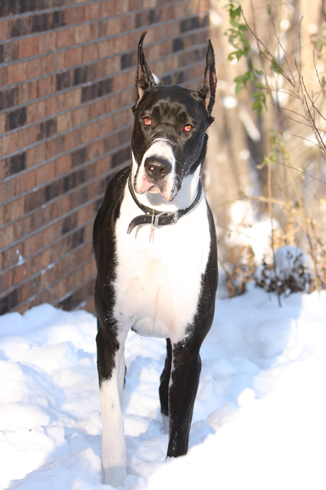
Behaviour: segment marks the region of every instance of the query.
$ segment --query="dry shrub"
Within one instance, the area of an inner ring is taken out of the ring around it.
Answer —
[[[248,281],[252,281],[256,267],[254,259],[254,253],[250,245],[235,245],[228,247],[221,265],[225,273],[226,287],[230,298],[241,295],[245,293],[247,289],[246,288]]]
[[[233,50],[228,58],[247,61],[241,65],[244,71],[235,78],[235,96],[241,93],[242,103],[246,104],[244,91],[248,98],[247,106],[257,111],[256,125],[266,137],[261,140],[264,156],[261,162],[254,161],[264,183],[256,195],[247,195],[251,191],[241,193],[261,206],[263,214],[268,211],[270,219],[277,218],[282,228],[273,231],[271,245],[273,260],[263,262],[258,269],[253,270],[254,258],[247,260],[249,255],[240,247],[233,247],[224,263],[230,297],[245,292],[248,280],[256,278],[256,284],[270,291],[287,294],[297,291],[310,291],[326,287],[326,211],[325,206],[326,170],[326,119],[325,115],[326,93],[326,39],[325,35],[326,13],[325,2],[321,2],[318,29],[312,44],[307,41],[305,19],[301,18],[292,4],[274,2],[265,4],[257,1],[246,3],[250,18],[249,22],[239,5],[229,1],[230,27],[226,33]],[[295,263],[287,275],[280,276],[275,258],[281,246],[298,246],[310,257],[311,270],[303,262]],[[255,17],[264,8],[268,13],[266,25],[262,28]]]

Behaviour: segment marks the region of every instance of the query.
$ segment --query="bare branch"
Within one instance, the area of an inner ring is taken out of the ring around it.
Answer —
[[[289,77],[283,68],[278,62],[263,42],[256,34],[252,29],[248,23],[246,18],[242,10],[242,15],[244,19],[246,25],[248,29],[256,40],[260,53],[271,63],[276,63],[279,70],[283,77],[293,86],[296,86],[293,82]],[[266,51],[264,51],[260,48],[260,44],[264,49]]]
[[[308,177],[325,185],[326,185],[326,182],[323,181],[301,170],[297,168],[290,165],[288,165],[283,162],[272,160],[268,157],[265,157],[273,163],[276,163],[283,166],[294,170]],[[304,137],[303,139],[305,139]]]
[[[284,58],[288,67],[288,69],[293,81],[293,85],[295,85],[295,82],[291,66],[287,57],[286,52],[281,42],[276,30],[274,21],[274,19],[272,23],[273,27],[274,33],[278,43],[282,50],[284,55]]]
[[[320,149],[322,149],[319,144],[315,143],[309,139],[304,137],[300,135],[295,135],[294,133],[290,133],[291,135],[291,136],[302,139],[308,142],[314,146],[315,146]]]
[[[321,90],[325,97],[326,93],[325,90],[321,82],[319,77],[319,73],[316,65],[315,55],[315,51],[313,51],[313,60],[315,72],[318,80],[318,82],[321,88]]]

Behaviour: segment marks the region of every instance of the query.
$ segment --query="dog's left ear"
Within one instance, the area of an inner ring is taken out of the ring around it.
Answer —
[[[137,98],[135,106],[133,108],[133,112],[136,109],[146,90],[156,84],[154,77],[148,65],[144,55],[143,48],[143,42],[147,32],[146,30],[142,35],[139,42],[138,47],[138,62],[136,84],[137,94]]]
[[[209,38],[207,44],[206,59],[206,64],[203,82],[197,92],[200,97],[204,99],[205,106],[209,117],[209,125],[215,120],[211,115],[215,99],[216,84],[217,80],[215,68],[215,60],[213,47]]]

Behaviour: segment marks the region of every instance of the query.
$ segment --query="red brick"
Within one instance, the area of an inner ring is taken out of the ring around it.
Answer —
[[[85,63],[98,59],[100,55],[99,54],[99,43],[94,43],[87,45],[83,46],[82,51],[82,62]]]
[[[12,284],[12,272],[13,271],[9,270],[0,275],[0,294],[3,294],[7,292],[10,288]]]
[[[37,81],[37,97],[40,98],[50,94],[54,93],[56,89],[55,80],[55,76],[53,75],[48,77],[42,78],[41,79]]]
[[[91,20],[99,18],[100,14],[100,3],[91,3],[93,4],[85,5],[84,8],[84,20],[87,21],[91,21]]]
[[[9,225],[2,229],[0,235],[0,248],[4,248],[10,245],[15,239],[14,229],[14,225],[13,224],[9,224]]]
[[[0,86],[2,87],[6,85],[7,85],[8,67],[0,67]]]
[[[38,164],[45,160],[46,150],[46,143],[44,142],[36,146],[32,148],[31,148],[27,151],[26,166],[28,168],[33,167],[33,166]]]
[[[48,182],[54,178],[54,165],[55,167],[54,161],[52,161],[39,167],[36,172],[36,176],[35,185],[39,186]]]
[[[13,268],[12,273],[11,283],[11,287],[16,285],[21,282],[25,280],[28,276],[29,271],[26,265],[26,263],[22,263],[24,264],[17,266]]]
[[[34,81],[33,82],[29,82],[18,86],[18,104],[23,104],[31,101],[36,99],[37,97],[37,83],[38,82]]]
[[[64,155],[54,161],[54,176],[56,177],[70,170],[71,166],[71,160],[69,155]]]
[[[73,28],[66,29],[56,32],[56,43],[57,49],[65,48],[74,44],[74,28],[72,27]]]
[[[19,59],[29,58],[30,57],[38,55],[38,40],[36,36],[32,36],[34,37],[25,38],[20,40],[19,42],[18,55]]]
[[[17,132],[17,147],[18,149],[22,149],[37,141],[37,137],[39,130],[39,126],[37,125],[33,125],[26,128],[22,129]]]
[[[6,118],[6,114],[1,114],[0,117],[0,134],[3,134],[5,131]]]
[[[58,105],[59,96],[54,96],[48,98],[44,101],[43,102],[45,110],[46,116],[48,117],[52,116],[61,110],[60,109]],[[61,97],[64,97],[63,93],[62,95],[61,93]]]
[[[83,22],[84,18],[84,8],[80,6],[81,7],[76,7],[70,8],[66,10],[66,24],[69,25],[75,25],[80,23]],[[80,1],[85,1],[83,0],[82,0]]]
[[[18,64],[10,65],[7,68],[8,72],[7,75],[7,84],[10,85],[20,82],[26,79],[26,76],[27,62],[23,62]]]
[[[100,17],[110,17],[114,15],[115,13],[115,3],[117,2],[113,2],[109,0],[110,1],[102,2],[100,5]]]
[[[79,44],[87,42],[90,40],[90,24],[83,24],[85,25],[77,26],[75,28],[75,44]]]
[[[79,130],[75,130],[67,133],[66,132],[65,138],[64,151],[68,151],[73,149],[75,147],[80,145],[81,143],[87,141],[83,139],[81,139]]]
[[[8,269],[17,263],[19,259],[19,255],[23,255],[23,246],[20,242],[20,244],[16,244],[12,247],[7,249],[1,254],[2,258],[2,265],[1,270],[5,270]]]
[[[73,126],[78,126],[88,121],[88,120],[93,118],[90,112],[93,106],[93,104],[91,105],[85,106],[75,110],[71,113],[72,115],[72,120]]]
[[[4,41],[7,39],[8,33],[8,20],[1,20],[0,23],[0,41]]]
[[[45,57],[41,58],[32,59],[23,63],[24,66],[25,64],[25,69],[24,74],[25,72],[26,79],[36,78],[44,74],[45,74],[46,70],[44,68],[44,58]]]
[[[14,193],[12,197],[18,197],[22,194],[34,188],[35,186],[35,170],[22,174],[18,174],[15,178],[15,189]]]
[[[17,219],[22,216],[23,216],[24,212],[24,197],[19,197],[19,198],[3,206],[3,218],[1,222],[2,224],[6,224]]]
[[[65,151],[65,137],[64,135],[60,135],[57,137],[49,140],[45,143],[46,147],[46,158],[48,159],[53,157]]]
[[[4,156],[8,154],[12,153],[16,150],[17,146],[17,132],[13,132],[6,135],[1,138],[0,142],[2,143],[1,146],[1,156]]]
[[[65,54],[62,50],[61,52],[53,53],[49,54],[43,58],[44,60],[44,70],[45,70],[43,74],[51,73],[63,70],[65,67]]]
[[[81,47],[76,47],[78,48],[69,49],[65,52],[65,56],[64,67],[67,68],[77,65],[82,63],[83,52],[83,48]]]
[[[38,53],[40,54],[44,54],[48,52],[53,51],[56,49],[57,45],[57,33],[55,32],[50,32],[43,35],[38,36],[37,40],[38,46]]]
[[[27,122],[28,124],[36,122],[46,117],[46,106],[44,102],[45,101],[41,101],[33,104],[30,104],[27,109]]]

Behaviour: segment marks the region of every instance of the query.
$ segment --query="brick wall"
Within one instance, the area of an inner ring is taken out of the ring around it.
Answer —
[[[111,174],[130,162],[130,142],[133,120],[131,110],[135,97],[134,86],[137,42],[144,29],[149,30],[145,42],[145,53],[152,69],[165,84],[178,83],[195,89],[203,78],[203,61],[208,33],[208,0],[181,1],[145,0],[94,1],[72,0],[0,0],[0,131],[1,135],[0,178],[0,314],[15,310],[21,312],[44,301],[68,310],[82,306],[92,311],[95,270],[91,241],[93,221]]]

